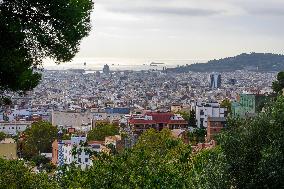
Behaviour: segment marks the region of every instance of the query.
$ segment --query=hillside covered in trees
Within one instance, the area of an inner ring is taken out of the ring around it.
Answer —
[[[222,72],[228,72],[238,70],[242,70],[244,69],[258,71],[280,71],[284,70],[284,55],[268,53],[244,53],[234,57],[230,57],[217,60],[211,60],[206,63],[198,63],[190,65],[182,66],[175,68],[168,69],[168,71],[179,72],[179,73],[183,72],[187,72],[191,71],[196,72],[211,72],[215,71]]]

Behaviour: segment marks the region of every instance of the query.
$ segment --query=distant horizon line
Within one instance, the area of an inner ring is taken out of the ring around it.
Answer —
[[[42,66],[44,69],[51,70],[67,70],[71,68],[74,69],[83,69],[98,70],[102,70],[104,65],[108,64],[113,70],[147,70],[157,68],[162,66],[163,67],[171,68],[184,65],[188,65],[196,63],[207,63],[208,61],[209,60],[204,60],[182,59],[143,59],[139,58],[135,59],[130,59],[118,58],[120,59],[112,58],[93,58],[87,57],[89,58],[74,58],[73,61],[56,64],[53,62],[48,62],[50,63],[45,62]],[[157,67],[149,66],[154,62],[164,63],[162,64]]]
[[[88,63],[88,61],[93,61],[90,63],[107,64],[113,64],[118,63],[124,65],[135,64],[133,65],[146,64],[150,64],[151,62],[155,62],[162,61],[162,63],[173,65],[174,64],[178,65],[182,62],[184,62],[189,61],[187,62],[191,64],[196,63],[206,63],[211,60],[216,60],[226,58],[234,57],[243,54],[250,54],[255,53],[264,54],[268,54],[283,55],[282,53],[262,52],[258,52],[250,51],[252,52],[235,53],[237,54],[219,57],[205,58],[154,58],[148,57],[142,58],[138,58],[110,57],[81,57],[83,56],[78,57],[74,57],[71,61],[67,62],[64,62],[60,63],[59,66],[65,64],[81,64]],[[58,66],[58,64],[54,64],[56,62],[50,59],[46,59],[43,61],[43,65],[50,65],[50,64]],[[176,61],[180,61],[176,63],[173,62]]]

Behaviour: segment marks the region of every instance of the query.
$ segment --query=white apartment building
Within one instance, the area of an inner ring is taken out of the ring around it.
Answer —
[[[121,119],[122,119],[125,114],[116,112],[106,112],[105,109],[93,108],[91,111],[93,117],[93,121],[108,121],[112,123],[112,122],[117,121]]]
[[[43,120],[48,121],[50,121],[50,112],[44,110],[40,110],[28,108],[21,109],[16,106],[14,107],[16,108],[9,109],[4,112],[3,111],[3,116],[0,120],[14,121],[21,119],[25,120],[26,119],[30,117],[35,115],[40,116]]]
[[[32,122],[30,121],[15,121],[13,122],[0,122],[0,132],[2,132],[8,135],[10,135],[14,136],[24,131],[31,126]]]
[[[63,147],[64,160],[64,164],[66,164],[68,165],[74,162],[75,162],[76,166],[78,166],[83,170],[84,170],[89,167],[92,166],[92,160],[90,159],[90,155],[85,151],[86,147],[81,147],[78,152],[77,155],[73,156],[72,153],[72,149],[74,149],[74,145],[73,147],[69,142],[69,144],[65,144]]]
[[[73,136],[72,135],[71,140],[66,140],[64,141],[63,150],[64,164],[70,165],[68,164],[75,163],[77,167],[78,166],[83,170],[84,170],[89,167],[92,166],[92,161],[88,152],[86,150],[91,148],[88,146],[86,147],[82,145],[79,144],[84,143],[85,143],[87,139],[85,136]],[[75,153],[72,151],[76,150],[76,155],[72,154]]]
[[[92,118],[92,114],[89,112],[83,112],[65,111],[52,111],[52,125],[55,126],[60,126],[67,129],[68,128],[74,128],[77,130],[85,132],[89,131],[91,128]]]
[[[207,128],[208,122],[207,124],[208,117],[225,117],[227,109],[225,108],[221,108],[219,104],[217,103],[201,103],[195,106],[196,117],[197,125],[198,128],[204,127]]]

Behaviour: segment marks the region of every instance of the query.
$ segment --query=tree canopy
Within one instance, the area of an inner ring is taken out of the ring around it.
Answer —
[[[1,159],[0,160],[0,187],[1,189],[10,188],[22,188],[20,189],[29,188],[55,188],[53,189],[59,188],[59,186],[57,182],[46,174],[40,174],[32,173],[30,168],[21,161],[17,161],[13,160],[9,161]]]
[[[271,106],[267,106],[264,112],[260,113],[257,117],[240,120],[231,120],[226,131],[220,135],[218,141],[223,152],[226,158],[229,168],[230,181],[232,181],[232,185],[236,186],[236,188],[280,188],[284,186],[284,109],[284,97],[280,96]]]
[[[196,127],[196,114],[195,110],[191,110],[190,113],[189,122],[189,126],[192,127]]]
[[[186,179],[188,176],[186,173],[188,166],[187,162],[191,153],[191,147],[185,144],[181,140],[172,138],[170,130],[164,130],[158,133],[155,129],[150,129],[144,133],[138,140],[137,144],[132,149],[126,150],[123,152],[114,156],[108,156],[102,153],[97,159],[93,161],[93,167],[84,172],[79,170],[71,169],[66,170],[65,175],[61,181],[65,187],[70,188],[74,187],[77,188],[83,187],[84,188],[184,188],[187,184]],[[78,179],[73,180],[74,175],[80,175]]]
[[[119,134],[119,130],[118,126],[116,126],[112,124],[98,124],[96,127],[89,132],[87,137],[88,141],[95,140],[100,141],[104,141],[105,139],[105,137],[110,136],[118,135]]]
[[[229,99],[225,99],[220,103],[220,107],[225,108],[227,108],[227,112],[230,113],[231,112],[232,104],[230,100]]]
[[[31,128],[28,128],[24,133],[25,138],[22,144],[23,151],[24,157],[29,158],[36,156],[40,153],[38,152],[45,153],[51,153],[52,151],[52,142],[56,139],[58,131],[56,127],[52,126],[51,123],[42,121],[40,122],[36,122],[32,124]]]
[[[207,133],[205,128],[194,128],[194,130],[193,131],[188,133],[189,137],[189,140],[192,145],[196,145],[196,144],[205,142],[205,138]]]
[[[184,120],[188,121],[189,123],[190,118],[190,114],[188,112],[182,111],[178,111],[177,114],[180,114]]]
[[[280,93],[280,92],[282,93],[283,88],[284,90],[284,70],[283,72],[279,72],[277,76],[277,80],[273,82],[272,87],[275,93]]]
[[[4,140],[6,138],[6,134],[4,132],[0,132],[0,141]]]
[[[0,3],[0,86],[0,92],[11,91],[23,92],[34,88],[38,83],[41,77],[39,73],[35,71],[45,58],[50,58],[59,63],[69,61],[73,58],[78,51],[80,42],[83,37],[87,36],[91,28],[90,23],[90,14],[92,10],[93,4],[91,0],[82,0],[78,1],[70,0],[43,0],[39,1],[35,0],[2,0]]]

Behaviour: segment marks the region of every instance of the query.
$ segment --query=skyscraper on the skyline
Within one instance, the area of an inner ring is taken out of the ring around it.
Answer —
[[[216,73],[212,73],[211,75],[210,73],[210,88],[215,89],[220,88],[221,86],[221,74]]]
[[[108,75],[110,73],[110,69],[108,65],[106,64],[105,66],[104,64],[103,73]]]

